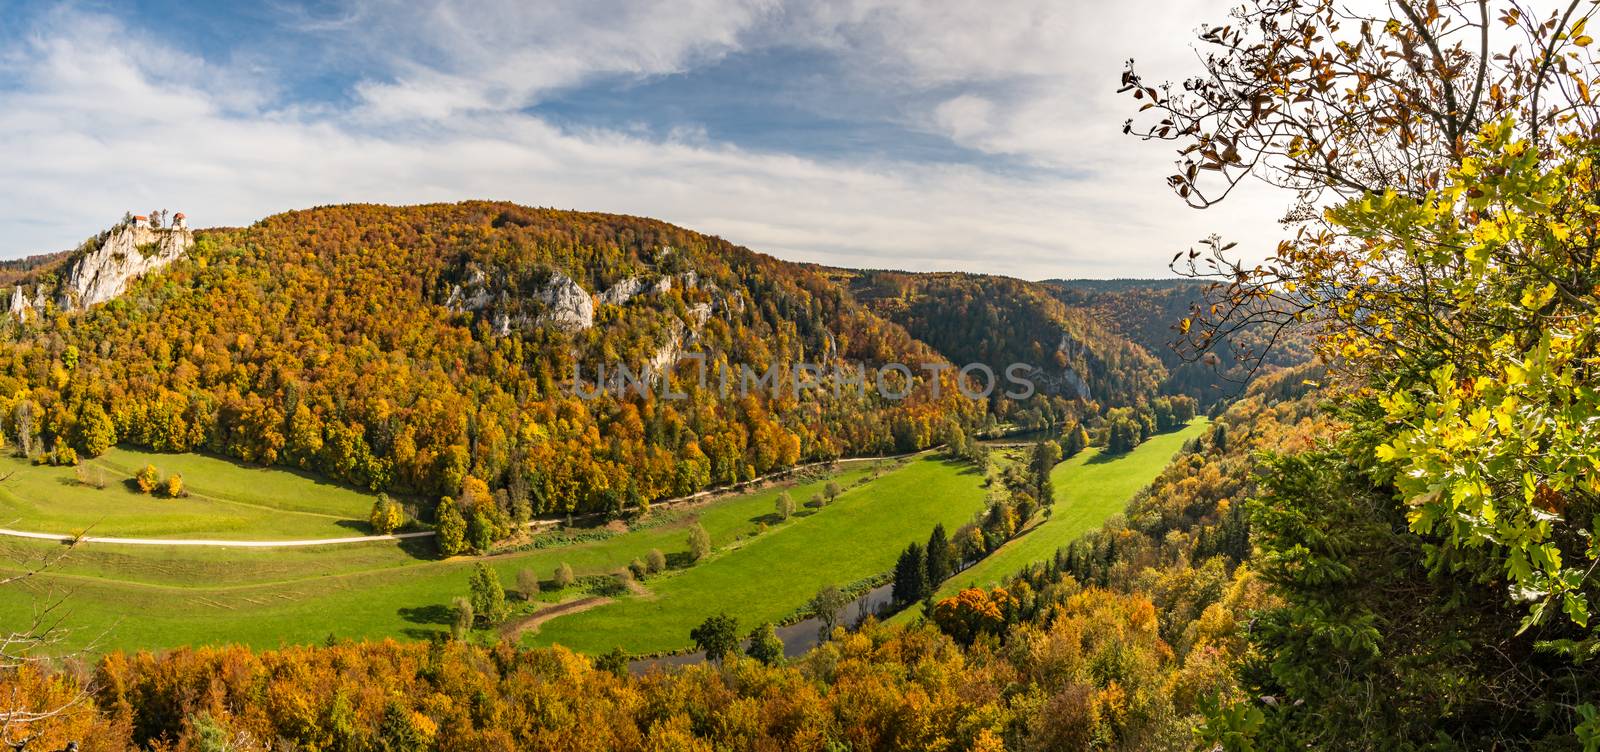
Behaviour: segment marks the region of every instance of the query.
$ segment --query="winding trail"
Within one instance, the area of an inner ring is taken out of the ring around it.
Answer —
[[[429,530],[380,535],[290,540],[244,540],[141,538],[58,534],[15,530],[0,528],[0,536],[52,541],[76,545],[86,543],[130,545],[264,548],[299,547],[352,544],[403,540],[435,536],[435,531]],[[922,451],[890,456],[859,457],[809,463],[795,466],[735,484],[708,489],[684,496],[666,499],[652,504],[652,508],[672,508],[691,504],[704,499],[735,492],[812,468],[861,462],[890,461],[912,457],[938,449],[934,447]],[[561,519],[541,519],[526,523],[530,530],[558,525]]]

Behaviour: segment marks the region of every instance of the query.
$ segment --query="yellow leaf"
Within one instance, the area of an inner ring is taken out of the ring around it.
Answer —
[[[1541,308],[1555,296],[1556,290],[1555,284],[1551,283],[1538,290],[1531,288],[1524,291],[1521,299],[1522,307],[1533,310]]]

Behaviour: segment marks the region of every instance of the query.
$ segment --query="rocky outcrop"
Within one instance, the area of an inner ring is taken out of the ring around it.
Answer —
[[[608,305],[623,305],[632,299],[643,294],[653,294],[669,292],[672,288],[672,279],[668,277],[661,277],[652,283],[644,277],[630,277],[622,280],[613,285],[598,296],[599,302]]]
[[[194,243],[193,233],[185,227],[157,229],[135,224],[123,224],[114,229],[99,242],[96,248],[92,242],[84,253],[70,263],[56,297],[58,306],[64,310],[82,310],[123,295],[131,281],[168,265],[182,256]]]
[[[551,326],[569,332],[585,330],[593,326],[594,307],[592,298],[574,279],[554,271],[544,285],[529,296],[544,304],[544,310],[537,314],[535,323]]]
[[[19,283],[14,290],[8,307],[12,316],[20,320],[43,311],[52,300],[60,311],[79,311],[107,302],[124,294],[133,281],[167,266],[181,257],[194,245],[194,234],[183,224],[180,216],[172,228],[154,228],[144,221],[127,221],[89,240],[73,253],[62,270],[61,281],[34,286],[30,297],[28,289]]]
[[[452,287],[444,306],[457,313],[476,313],[489,319],[497,332],[504,337],[514,328],[547,326],[568,332],[582,331],[593,326],[594,303],[589,293],[570,277],[558,271],[552,271],[546,279],[520,295],[515,294],[506,284],[475,266],[471,266],[464,281]]]
[[[33,305],[29,300],[25,289],[20,285],[16,285],[10,301],[10,312],[12,316],[19,320],[23,320],[30,314],[34,313],[35,309]]]

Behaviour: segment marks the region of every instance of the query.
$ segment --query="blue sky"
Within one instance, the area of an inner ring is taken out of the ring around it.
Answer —
[[[10,153],[0,167],[0,257],[68,248],[131,209],[172,208],[200,226],[245,224],[277,211],[351,201],[410,203],[476,198],[653,216],[790,259],[855,266],[982,271],[1032,278],[1163,276],[1167,258],[1211,232],[1222,232],[1262,255],[1277,236],[1283,197],[1251,189],[1220,210],[1190,211],[1164,189],[1172,149],[1119,135],[1130,104],[1114,94],[1123,59],[1179,77],[1190,70],[1192,29],[1225,13],[1223,2],[1134,0],[1113,5],[1036,0],[979,3],[745,0],[480,2],[177,3],[34,3],[0,0],[0,138]]]

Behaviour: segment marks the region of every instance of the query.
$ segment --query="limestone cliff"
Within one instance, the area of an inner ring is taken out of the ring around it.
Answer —
[[[194,244],[193,233],[185,227],[155,229],[139,224],[124,224],[112,230],[105,240],[71,263],[57,297],[57,305],[63,309],[80,310],[111,300],[125,292],[130,282],[177,260]]]
[[[193,233],[180,222],[170,228],[153,228],[141,218],[137,221],[125,222],[87,241],[67,261],[58,282],[36,284],[30,301],[25,286],[19,284],[12,294],[10,312],[20,320],[31,312],[42,310],[50,300],[61,310],[83,310],[123,295],[132,281],[168,265],[179,258],[194,245]]]
[[[497,275],[490,274],[472,265],[460,283],[453,286],[444,304],[448,309],[461,313],[470,312],[486,317],[501,335],[509,334],[514,327],[547,326],[567,332],[583,331],[594,325],[594,302],[589,293],[570,277],[558,271],[551,271],[547,278],[522,290],[515,290]]]

